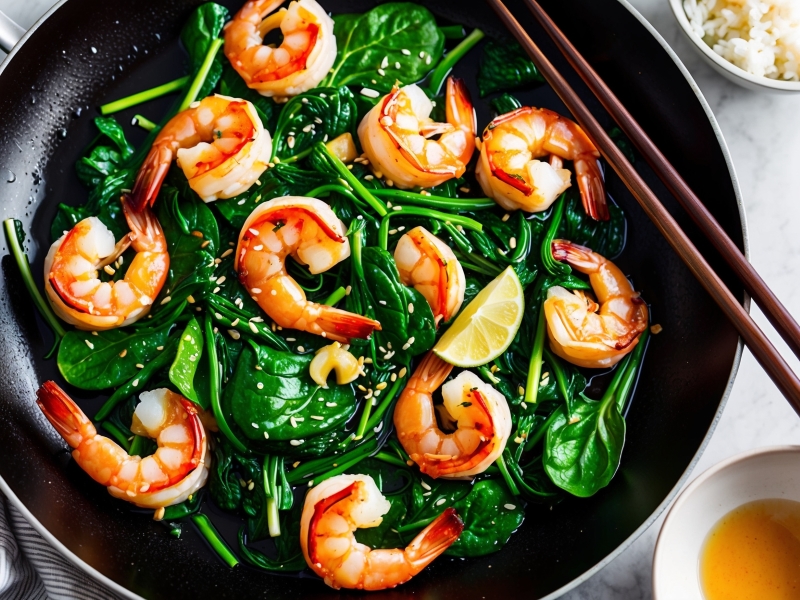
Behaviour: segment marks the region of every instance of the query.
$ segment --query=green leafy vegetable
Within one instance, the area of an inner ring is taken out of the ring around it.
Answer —
[[[565,193],[565,203],[563,216],[558,231],[558,237],[586,246],[609,259],[614,259],[621,253],[624,247],[627,233],[627,223],[622,209],[610,200],[608,206],[610,217],[609,221],[597,221],[588,216],[583,208],[579,192],[573,187]]]
[[[492,93],[500,91],[507,92],[532,86],[545,81],[534,64],[519,44],[511,40],[495,41],[490,39],[485,45],[477,79],[480,96],[484,97]]]
[[[185,397],[196,403],[200,403],[200,398],[195,390],[194,383],[195,374],[199,365],[203,347],[203,337],[201,328],[196,318],[192,317],[180,337],[175,358],[169,370],[169,379]],[[206,403],[203,408],[209,408]]]
[[[404,84],[420,81],[441,60],[444,44],[444,36],[439,29],[433,16],[427,9],[414,3],[394,2],[380,5],[361,15],[349,14],[334,16],[338,53],[332,71],[322,85],[329,86],[355,85],[370,88],[384,94],[390,91],[396,80]],[[381,75],[379,68],[386,74]]]
[[[101,390],[119,386],[140,371],[136,364],[144,364],[154,359],[159,353],[158,349],[166,344],[168,333],[166,328],[158,329],[142,328],[137,330],[114,329],[98,332],[89,332],[76,330],[67,332],[62,341],[58,354],[57,362],[59,370],[68,383],[84,390]]]
[[[227,8],[213,2],[208,2],[201,5],[191,13],[181,32],[180,38],[190,57],[192,74],[196,74],[199,71],[214,40],[219,38],[223,26],[230,16]],[[205,80],[197,95],[198,99],[208,96],[216,86],[222,74],[223,66],[223,60],[218,53]]]

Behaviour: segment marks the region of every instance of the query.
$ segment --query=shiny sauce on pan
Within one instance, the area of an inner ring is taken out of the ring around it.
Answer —
[[[782,499],[768,499],[747,503],[728,513],[717,522],[707,536],[700,557],[700,577],[705,600],[800,600],[800,502]]]

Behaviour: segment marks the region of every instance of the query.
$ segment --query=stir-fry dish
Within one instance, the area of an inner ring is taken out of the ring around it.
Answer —
[[[310,569],[333,588],[383,589],[407,582],[443,554],[468,558],[500,551],[530,512],[545,511],[566,496],[590,497],[609,484],[621,461],[628,408],[650,334],[648,306],[614,261],[625,250],[626,216],[606,193],[599,152],[570,116],[521,103],[512,95],[544,84],[520,46],[436,20],[426,8],[412,3],[384,3],[364,14],[331,15],[314,0],[251,0],[235,16],[214,2],[197,7],[180,35],[192,65],[171,112],[123,123],[108,115],[94,119],[99,134],[76,166],[89,195],[81,205],[59,204],[44,265],[43,297],[33,294],[57,338],[54,352],[63,382],[47,381],[38,392],[38,406],[70,447],[76,464],[115,497],[149,511],[175,538],[192,522],[231,567],[242,561],[260,570],[294,572]],[[243,518],[237,539],[223,539],[207,515],[210,504]],[[73,399],[79,389],[107,394],[100,411],[88,415]],[[450,73],[469,52],[479,67],[458,78]],[[138,150],[125,137],[138,125],[151,132]],[[144,92],[120,102],[129,107],[155,95]],[[494,113],[479,123],[476,100]]]

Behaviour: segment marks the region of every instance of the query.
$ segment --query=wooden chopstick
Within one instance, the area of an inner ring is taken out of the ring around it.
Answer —
[[[594,142],[602,155],[620,177],[659,231],[718,305],[743,339],[761,365],[800,416],[800,381],[764,334],[711,267],[602,127],[576,93],[528,35],[501,0],[487,0],[505,25],[523,47],[578,123],[587,133]]]
[[[761,308],[767,318],[795,355],[800,358],[800,326],[745,257],[690,187],[616,96],[539,4],[536,0],[525,0],[529,9],[571,65],[643,156],[671,193],[679,202],[737,275],[750,295]]]

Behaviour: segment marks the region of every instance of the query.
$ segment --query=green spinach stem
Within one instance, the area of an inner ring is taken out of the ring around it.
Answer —
[[[409,467],[406,463],[400,459],[392,455],[382,451],[381,450],[372,457],[388,464],[398,467]]]
[[[327,146],[321,142],[317,142],[313,147],[315,154],[319,155],[342,178],[346,181],[354,191],[358,193],[369,206],[381,217],[385,216],[388,212],[382,201],[374,196],[371,192],[361,181],[357,179],[341,160],[329,150]]]
[[[484,33],[479,29],[475,29],[454,48],[441,60],[432,74],[428,88],[432,96],[436,96],[440,94],[442,85],[448,75],[460,59],[464,56],[484,37]]]
[[[211,43],[203,62],[200,67],[185,96],[178,109],[178,112],[185,110],[195,101],[199,92],[206,80],[211,69],[212,65],[217,53],[225,41],[220,38],[216,38]]]
[[[145,117],[139,114],[136,114],[133,119],[135,125],[137,125],[146,131],[150,132],[157,127],[157,124],[151,121]]]
[[[399,377],[387,391],[381,402],[376,408],[366,425],[365,431],[374,428],[382,418],[384,414],[392,404],[396,395],[405,386],[406,377]]]
[[[630,355],[630,359],[625,373],[622,378],[617,391],[617,406],[622,414],[628,402],[633,387],[635,383],[642,365],[642,361],[650,333],[649,326],[640,336],[636,347]]]
[[[543,239],[540,250],[542,263],[548,272],[553,276],[571,274],[571,267],[554,259],[552,253],[552,243],[556,236],[563,216],[565,200],[565,196],[563,193],[554,205],[550,223],[548,230]]]
[[[379,188],[371,191],[375,196],[392,200],[400,200],[406,203],[435,209],[459,211],[476,211],[490,209],[497,206],[494,200],[487,198],[451,198],[426,194],[417,193],[395,189]]]
[[[206,348],[208,353],[209,371],[209,385],[212,409],[219,429],[233,446],[243,454],[248,454],[249,452],[247,448],[235,435],[228,424],[221,407],[220,388],[220,364],[218,360],[215,336],[213,329],[211,314],[206,316],[204,327]]]
[[[393,206],[392,211],[382,217],[379,233],[379,246],[385,250],[388,246],[388,239],[390,222],[390,218],[394,216],[419,216],[441,221],[444,225],[460,226],[464,228],[480,232],[483,228],[482,224],[475,220],[464,216],[445,213],[431,209],[418,207],[398,206]]]
[[[140,435],[135,435],[130,445],[129,454],[132,456],[141,456],[145,448],[148,438]]]
[[[195,514],[190,517],[202,535],[213,549],[228,566],[232,568],[239,564],[239,560],[228,546],[214,526],[206,515],[200,513]]]
[[[340,286],[326,298],[323,304],[329,306],[335,306],[339,302],[345,297],[347,293],[344,287]]]
[[[542,362],[546,324],[543,305],[539,310],[537,324],[529,366],[524,399],[525,404],[534,405],[537,403],[538,392],[541,375]]]
[[[512,495],[517,496],[520,494],[519,489],[511,475],[506,464],[504,455],[502,452],[495,462],[498,467],[502,476]]]
[[[142,91],[127,97],[100,106],[100,113],[104,116],[125,110],[143,103],[183,89],[190,79],[190,76],[185,76],[147,90]],[[136,118],[140,118],[138,114]],[[149,122],[146,118],[145,121]]]
[[[25,287],[38,310],[56,337],[55,344],[46,357],[50,358],[66,332],[47,301],[42,296],[35,284],[28,259],[21,245],[17,232],[18,223],[21,228],[21,223],[15,219],[5,219],[4,226],[8,246],[21,274]]]

